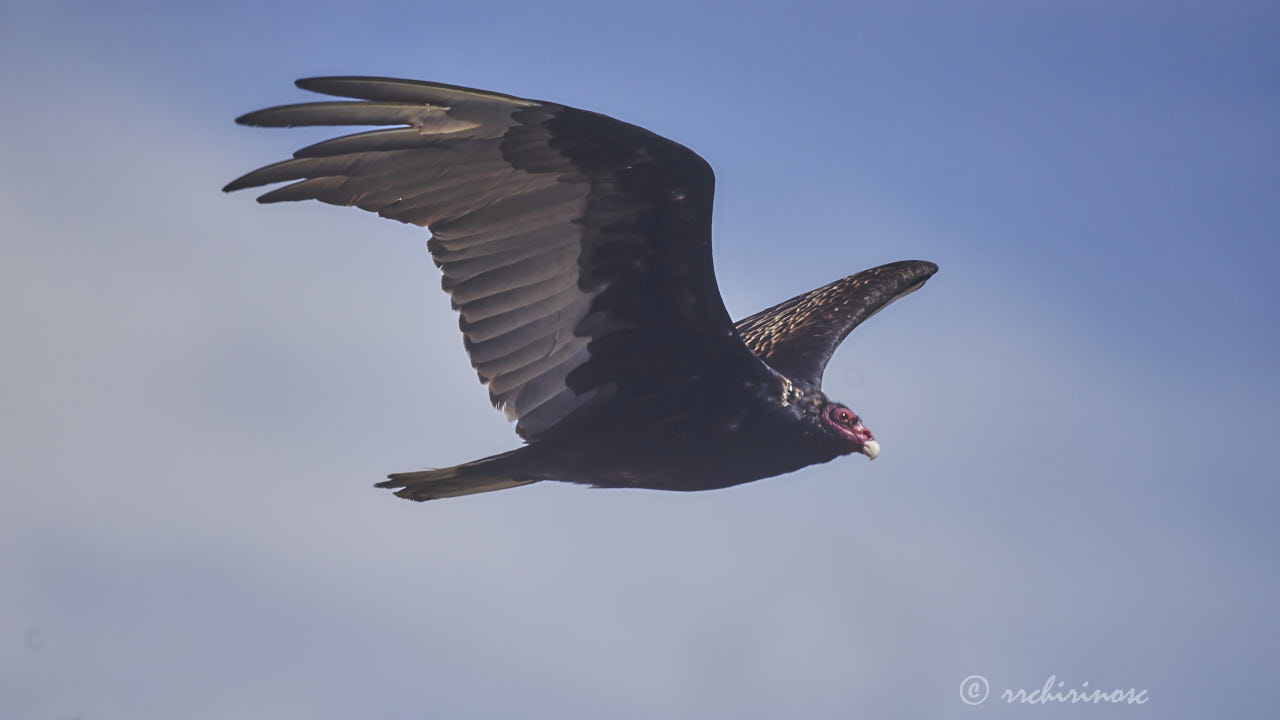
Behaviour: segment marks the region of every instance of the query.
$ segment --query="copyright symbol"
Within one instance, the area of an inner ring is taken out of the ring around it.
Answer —
[[[962,701],[966,704],[971,705],[978,705],[983,703],[987,699],[989,692],[989,687],[987,679],[981,675],[972,675],[965,678],[960,685],[960,693]]]

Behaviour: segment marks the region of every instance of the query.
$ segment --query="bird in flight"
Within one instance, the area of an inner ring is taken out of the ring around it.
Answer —
[[[711,239],[714,174],[706,161],[680,144],[604,115],[551,103],[444,84],[377,77],[323,77],[296,81],[299,88],[345,99],[273,107],[244,115],[236,122],[254,127],[380,126],[303,147],[292,158],[253,171],[226,185],[225,192],[287,182],[257,198],[262,203],[311,199],[362,209],[430,230],[427,246],[459,317],[466,350],[494,405],[514,421],[524,447],[453,467],[393,474],[380,486],[417,501],[481,493],[552,479],[591,485],[689,491],[727,487],[789,472],[856,452],[875,459],[881,447],[854,411],[822,393],[822,374],[831,354],[850,331],[883,307],[922,286],[938,267],[927,261],[899,261],[859,272],[733,323],[723,303],[713,269]]]

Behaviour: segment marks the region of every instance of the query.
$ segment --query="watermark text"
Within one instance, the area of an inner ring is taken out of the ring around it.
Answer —
[[[1022,704],[1028,705],[1075,704],[1144,705],[1149,701],[1148,690],[1135,688],[1107,688],[1091,687],[1089,681],[1083,681],[1077,686],[1071,686],[1051,674],[1042,686],[1032,689],[1005,688],[998,696],[999,700],[1011,705]],[[960,686],[961,701],[969,705],[980,705],[990,697],[990,685],[983,675],[970,675],[963,680]]]

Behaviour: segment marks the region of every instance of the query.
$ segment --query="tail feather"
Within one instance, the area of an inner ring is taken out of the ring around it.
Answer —
[[[398,489],[395,495],[418,502],[495,491],[537,482],[540,478],[529,476],[516,470],[518,455],[528,448],[522,448],[452,467],[391,474],[388,481],[375,484],[378,488]]]

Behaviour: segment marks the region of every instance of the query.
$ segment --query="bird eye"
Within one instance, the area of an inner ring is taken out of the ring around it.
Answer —
[[[846,408],[840,407],[841,408],[836,408],[832,415],[836,423],[851,427],[855,421],[852,411]]]

